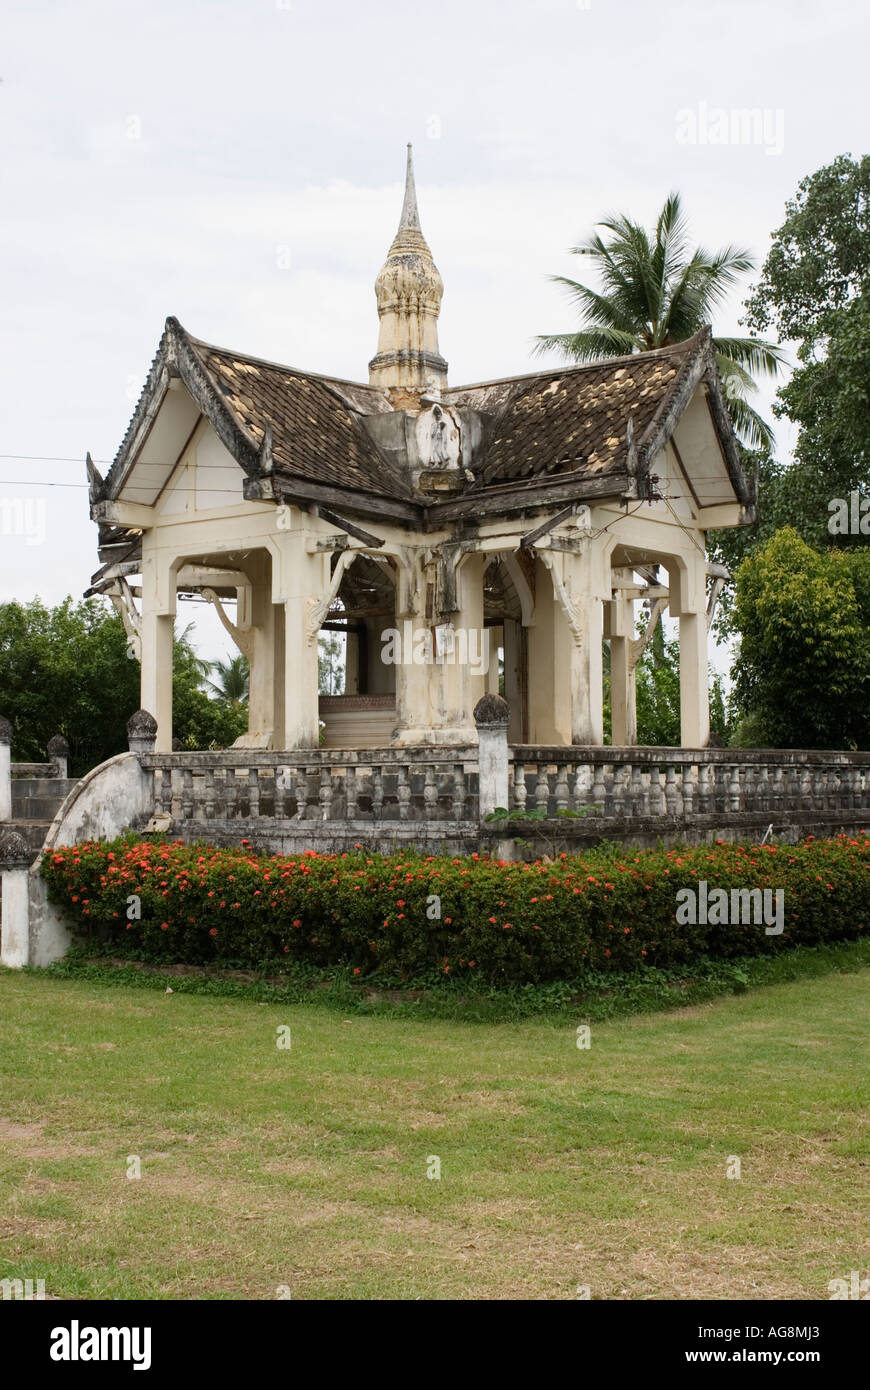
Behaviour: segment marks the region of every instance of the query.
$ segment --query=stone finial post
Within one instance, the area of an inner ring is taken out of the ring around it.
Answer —
[[[486,694],[479,700],[473,712],[478,734],[478,745],[479,814],[481,821],[498,806],[508,808],[509,786],[508,728],[509,714],[508,702],[498,695]]]
[[[127,724],[127,728],[129,751],[139,754],[154,753],[157,730],[157,722],[148,711],[141,709],[132,715]]]
[[[2,945],[0,949],[0,963],[10,968],[21,968],[29,964],[29,901],[28,870],[33,856],[22,837],[13,830],[0,830],[0,903],[2,907]]]
[[[11,750],[12,728],[11,723],[4,717],[0,715],[0,823],[11,820],[12,814],[11,775]]]
[[[48,758],[54,769],[53,775],[66,780],[68,769],[69,744],[61,734],[57,734],[49,740],[47,747]]]

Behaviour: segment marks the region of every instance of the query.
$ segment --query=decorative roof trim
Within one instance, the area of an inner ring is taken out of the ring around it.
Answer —
[[[102,498],[107,501],[116,498],[125,484],[136,458],[148,435],[168,389],[171,376],[178,375],[204,416],[209,420],[222,442],[247,474],[252,475],[259,470],[259,447],[247,433],[224,398],[198,355],[194,342],[174,317],[169,316],[144,387],[124,438],[103,485]]]

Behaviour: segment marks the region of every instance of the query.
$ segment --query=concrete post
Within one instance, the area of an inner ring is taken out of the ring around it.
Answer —
[[[159,752],[172,751],[172,689],[174,620],[171,615],[160,613],[145,605],[145,597],[143,589],[143,610],[141,624],[142,653],[141,690],[142,707],[154,709],[158,727]]]
[[[632,661],[632,646],[634,619],[634,606],[632,601],[617,593],[609,605],[610,623],[612,744],[616,746],[634,746],[637,741],[636,686],[634,665]]]
[[[49,740],[47,747],[48,760],[53,766],[54,770],[53,775],[62,779],[66,779],[68,774],[68,764],[69,746],[67,741],[61,734],[57,734]]]
[[[127,724],[128,746],[130,752],[141,754],[154,753],[157,731],[157,722],[147,710],[141,709],[132,715]]]
[[[681,730],[681,741],[684,748],[700,749],[708,746],[710,734],[706,614],[702,613],[681,613],[679,620]]]
[[[479,815],[481,821],[498,807],[508,808],[509,786],[509,766],[508,743],[509,706],[501,696],[488,694],[480,699],[474,709],[474,715],[478,736]]]
[[[29,894],[28,871],[32,856],[23,838],[13,830],[0,831],[0,904],[2,908],[2,936],[0,940],[0,964],[16,970],[29,964]]]
[[[12,816],[11,775],[11,749],[12,727],[8,719],[0,715],[0,823],[11,820]]]

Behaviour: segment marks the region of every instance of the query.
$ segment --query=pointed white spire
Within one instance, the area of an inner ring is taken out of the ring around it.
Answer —
[[[410,141],[407,146],[407,153],[406,176],[404,198],[399,226],[399,230],[408,229],[421,230],[418,209],[413,164],[412,146]]]
[[[420,225],[413,166],[412,145],[407,146],[406,178],[399,226],[375,285],[380,326],[377,354],[370,363],[370,383],[403,396],[418,394],[433,387],[444,389],[447,384],[447,365],[439,351],[437,329],[443,285]]]

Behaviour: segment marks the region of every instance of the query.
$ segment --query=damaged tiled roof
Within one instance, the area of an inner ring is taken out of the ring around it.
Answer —
[[[698,344],[694,338],[669,348],[611,361],[553,370],[530,377],[460,389],[450,393],[451,403],[495,412],[479,478],[485,487],[577,473],[597,478],[610,472],[626,471],[626,429],[629,416],[633,417],[635,440],[641,440],[665,399],[670,395],[685,362],[694,355]]]
[[[255,360],[191,339],[192,347],[242,428],[260,446],[267,421],[272,430],[272,453],[275,467],[285,473],[343,487],[390,496],[409,497],[410,489],[383,458],[356,417],[359,413],[378,413],[388,407],[381,393],[337,382],[334,387],[325,379]],[[370,409],[362,411],[363,393],[371,397]]]

